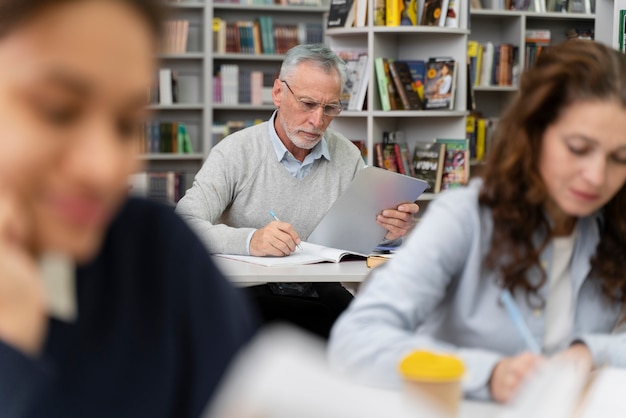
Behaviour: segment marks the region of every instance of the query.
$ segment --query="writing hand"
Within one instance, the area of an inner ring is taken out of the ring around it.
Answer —
[[[301,242],[299,236],[293,227],[289,223],[278,221],[273,221],[264,227],[257,230],[252,236],[250,244],[250,254],[254,256],[286,256],[291,254]]]
[[[415,224],[414,215],[419,211],[419,207],[416,203],[409,202],[400,204],[396,209],[389,209],[383,210],[381,214],[377,215],[376,222],[388,231],[384,239],[393,240],[405,236],[412,228]]]
[[[544,357],[528,352],[526,352],[516,356],[504,358],[499,362],[495,366],[490,379],[489,386],[493,399],[498,402],[505,403],[511,400],[518,390],[521,384],[534,370],[539,364],[545,361]]]

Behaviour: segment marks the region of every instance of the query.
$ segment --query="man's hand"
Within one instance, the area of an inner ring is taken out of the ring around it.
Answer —
[[[513,357],[508,357],[503,359],[499,362],[495,366],[490,379],[489,385],[492,396],[495,401],[503,403],[510,401],[518,390],[521,384],[533,371],[539,364],[546,360],[541,356],[526,352]]]
[[[286,256],[295,251],[296,245],[300,244],[301,240],[293,227],[289,223],[278,221],[274,221],[263,227],[255,231],[251,239],[250,246],[250,254],[254,256]]]
[[[0,340],[30,355],[38,354],[42,346],[46,331],[47,323],[45,295],[42,281],[35,261],[25,248],[25,240],[27,233],[27,229],[15,200],[4,193],[0,193]]]
[[[389,209],[383,210],[381,214],[377,215],[376,222],[388,231],[384,238],[388,240],[394,240],[404,236],[411,230],[415,223],[414,220],[414,216],[419,210],[419,206],[414,203],[402,203],[395,209]]]

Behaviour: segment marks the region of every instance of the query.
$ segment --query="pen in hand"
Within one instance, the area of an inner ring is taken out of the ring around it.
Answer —
[[[280,220],[273,211],[269,211],[270,215],[272,216],[274,220],[280,222]],[[300,250],[304,250],[303,249],[300,244],[296,244],[296,245]]]
[[[510,292],[508,289],[503,289],[500,295],[500,300],[503,304],[517,331],[524,341],[528,350],[534,354],[541,354],[541,349],[532,334],[523,318],[521,313]]]

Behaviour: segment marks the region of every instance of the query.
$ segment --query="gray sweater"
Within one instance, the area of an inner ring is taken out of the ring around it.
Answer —
[[[253,230],[263,227],[273,220],[268,212],[274,211],[280,220],[292,224],[302,239],[306,239],[331,205],[347,187],[364,164],[359,151],[347,138],[329,129],[325,133],[331,160],[323,158],[317,159],[308,175],[298,180],[285,169],[276,157],[269,134],[269,121],[237,132],[224,139],[215,146],[195,178],[192,187],[178,203],[176,210],[193,228],[213,253],[238,254],[247,254],[247,238]]]

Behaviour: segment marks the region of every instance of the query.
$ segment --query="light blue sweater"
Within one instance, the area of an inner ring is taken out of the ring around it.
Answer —
[[[478,205],[479,181],[474,181],[468,187],[444,192],[431,204],[422,220],[408,238],[400,252],[390,261],[376,269],[351,305],[334,326],[329,343],[329,358],[334,368],[351,374],[371,384],[396,387],[401,383],[396,367],[404,356],[415,349],[429,349],[458,354],[466,364],[467,372],[463,385],[466,396],[485,399],[489,398],[488,381],[495,365],[503,356],[513,356],[526,350],[525,344],[497,299],[501,290],[497,285],[495,274],[483,268],[483,259],[490,246],[492,234],[492,218],[489,210]],[[582,340],[590,348],[595,365],[626,367],[626,334],[613,332],[620,312],[618,304],[609,304],[602,296],[599,282],[590,276],[590,260],[599,241],[597,214],[577,221],[577,238],[571,263],[574,320],[573,331],[565,346],[576,340]],[[522,292],[516,292],[516,300],[535,339],[542,342],[545,329],[545,311],[529,306]],[[552,248],[551,244],[541,255],[542,262],[550,272]],[[530,281],[539,280],[538,269],[529,273]],[[547,294],[547,285],[538,292],[545,298]]]

